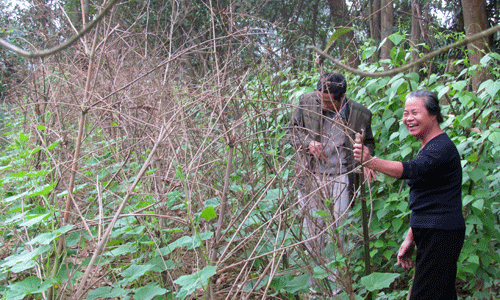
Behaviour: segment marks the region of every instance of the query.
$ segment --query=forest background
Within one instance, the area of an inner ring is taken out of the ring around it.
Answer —
[[[500,291],[500,190],[500,110],[499,35],[497,31],[465,43],[478,32],[499,27],[500,0],[441,1],[437,0],[273,0],[206,0],[162,1],[32,0],[24,7],[15,7],[7,0],[0,0],[1,135],[0,144],[0,296],[8,299],[307,299],[309,274],[320,280],[331,274],[337,274],[345,292],[330,299],[406,299],[414,271],[404,272],[396,263],[396,254],[410,224],[406,183],[383,176],[365,187],[367,194],[354,202],[345,228],[349,241],[323,268],[313,267],[304,252],[300,213],[296,201],[293,164],[295,151],[284,139],[291,112],[302,94],[313,90],[320,71],[343,72],[348,82],[348,96],[371,109],[377,156],[404,161],[416,155],[420,143],[410,136],[401,122],[404,97],[411,90],[430,89],[438,93],[445,115],[444,129],[460,150],[464,174],[462,195],[467,226],[466,240],[459,262],[457,285],[460,299],[498,299]],[[309,46],[313,46],[345,64],[347,71]],[[332,218],[326,211],[316,217]],[[325,286],[325,296],[332,292]]]

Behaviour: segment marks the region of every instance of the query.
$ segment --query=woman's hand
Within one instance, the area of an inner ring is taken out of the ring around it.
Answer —
[[[402,266],[403,268],[408,270],[412,268],[413,267],[413,263],[412,256],[414,252],[415,248],[415,244],[413,240],[413,235],[411,227],[407,235],[407,236],[399,249],[397,258],[398,260],[398,265]]]
[[[379,172],[375,172],[375,171],[369,168],[365,167],[364,169],[363,167],[364,175],[364,180],[369,180],[367,181],[371,182],[377,179],[377,176],[379,176]]]

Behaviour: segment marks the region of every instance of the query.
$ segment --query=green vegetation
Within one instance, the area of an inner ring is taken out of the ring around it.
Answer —
[[[242,297],[305,299],[308,290],[306,266],[310,262],[300,243],[301,226],[293,183],[294,150],[284,140],[290,112],[301,94],[313,89],[318,71],[299,73],[290,68],[274,73],[263,65],[254,74],[217,97],[219,91],[197,90],[203,101],[196,101],[184,87],[174,88],[163,112],[148,120],[148,110],[121,116],[116,113],[88,115],[84,129],[84,141],[75,176],[75,189],[68,195],[74,146],[66,137],[76,133],[76,122],[60,131],[53,119],[64,110],[50,110],[34,119],[13,108],[5,114],[1,153],[0,280],[2,299],[70,299],[81,283],[82,275],[90,265],[94,268],[84,284],[84,299],[116,298],[123,299],[174,299]],[[456,144],[462,156],[464,213],[467,217],[467,238],[459,263],[459,294],[462,299],[484,299],[499,294],[500,278],[499,188],[500,182],[500,96],[499,55],[491,52],[476,66],[466,66],[458,73],[430,74],[424,78],[416,73],[373,79],[347,75],[349,86],[348,96],[366,105],[374,113],[373,128],[379,157],[404,161],[417,153],[419,143],[410,136],[401,122],[404,96],[411,90],[430,89],[439,93],[446,117],[442,127]],[[337,254],[325,269],[315,268],[315,278],[325,278],[330,271],[341,270],[346,282],[350,281],[356,299],[362,299],[371,291],[377,299],[403,299],[411,283],[412,272],[408,273],[396,265],[396,253],[409,225],[408,192],[405,183],[382,176],[370,186],[370,244],[373,274],[364,277],[360,203],[356,201],[346,228],[349,242],[343,255]],[[395,33],[391,64],[407,63],[408,53],[400,44],[405,37]],[[492,75],[475,93],[470,91],[470,78],[478,68],[487,68]],[[116,220],[102,252],[94,264],[90,260],[114,215]],[[374,50],[367,46],[360,69],[373,70],[381,67],[368,62]],[[153,157],[143,176],[139,176],[148,157]],[[68,110],[69,119],[76,120],[80,115]],[[70,217],[63,218],[69,200]],[[157,143],[158,136],[165,131],[167,137]],[[125,202],[124,210],[117,216],[118,207]],[[132,116],[147,121],[143,123],[132,120]]]

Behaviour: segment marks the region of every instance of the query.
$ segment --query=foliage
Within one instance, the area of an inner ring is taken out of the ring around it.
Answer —
[[[300,213],[297,206],[293,163],[296,151],[284,140],[290,115],[301,95],[314,90],[319,70],[306,68],[312,64],[304,59],[291,68],[292,61],[306,56],[300,48],[315,39],[326,42],[331,29],[326,10],[317,11],[321,28],[317,36],[309,29],[314,11],[308,6],[295,15],[301,1],[267,2],[257,9],[245,2],[237,3],[220,1],[217,8],[200,1],[176,2],[132,1],[117,8],[109,23],[118,16],[119,27],[104,25],[91,34],[99,33],[94,55],[90,57],[91,39],[83,41],[73,50],[40,61],[18,62],[26,78],[10,92],[4,109],[0,161],[0,256],[0,294],[5,299],[42,298],[67,299],[83,289],[83,300],[114,296],[123,299],[277,298],[286,299],[306,298],[311,277],[321,280],[342,270],[343,279],[351,279],[354,297],[365,298],[370,291],[379,298],[400,299],[405,296],[412,276],[396,266],[395,254],[409,226],[408,191],[404,183],[383,176],[370,186],[370,252],[374,273],[365,277],[360,231],[361,207],[359,201],[354,204],[346,228],[348,239],[343,256],[333,244],[331,261],[323,268],[310,266],[313,259],[304,251]],[[392,160],[408,160],[417,153],[419,145],[400,123],[404,98],[409,91],[425,88],[438,92],[447,118],[442,128],[452,137],[462,155],[464,212],[467,216],[467,239],[459,262],[460,298],[485,298],[499,292],[499,211],[498,200],[500,135],[499,118],[500,90],[499,54],[491,53],[477,66],[471,66],[461,54],[452,62],[456,67],[445,71],[444,56],[434,62],[442,72],[436,73],[426,65],[417,73],[375,79],[346,75],[349,85],[348,96],[366,105],[373,113],[373,129],[377,144],[377,155]],[[390,39],[394,42],[389,68],[409,63],[411,50],[405,23]],[[360,50],[363,70],[376,71],[384,68],[371,60],[380,46],[368,40]],[[46,24],[41,33],[52,37],[49,42],[35,35],[30,39],[39,49],[72,33],[68,28],[56,33],[56,24]],[[478,68],[489,68],[493,78],[483,83],[476,94],[470,91],[470,78]],[[90,261],[114,216],[117,220],[94,266]],[[33,29],[35,13],[51,7],[40,5],[24,16],[27,30]],[[46,15],[67,24],[60,14],[52,11]],[[92,276],[83,281],[85,271],[92,266]],[[457,36],[444,34],[435,37],[453,39]],[[140,177],[140,169],[148,162],[146,172]],[[67,0],[65,8],[74,7],[76,3]],[[125,200],[125,210],[115,214]],[[166,138],[158,141],[161,132],[166,132]],[[331,218],[325,211],[317,216]],[[248,16],[253,8],[260,13]],[[332,289],[325,283],[324,292]]]

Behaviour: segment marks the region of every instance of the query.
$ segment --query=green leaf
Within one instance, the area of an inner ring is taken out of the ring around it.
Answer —
[[[370,46],[372,47],[368,47],[363,51],[362,55],[363,59],[367,59],[371,57],[372,57],[375,52],[377,48],[374,46]]]
[[[168,292],[168,290],[163,288],[159,287],[157,283],[149,282],[147,285],[139,288],[135,289],[134,298],[132,299],[137,300],[152,300],[155,296],[164,295]]]
[[[205,208],[206,207],[210,207],[208,206],[218,207],[220,205],[220,201],[219,197],[213,197],[215,198],[211,198],[203,202]]]
[[[201,288],[207,285],[209,278],[216,274],[216,266],[208,266],[190,275],[185,275],[180,277],[173,282],[179,285],[182,287],[179,291],[176,296],[181,299],[183,299],[187,296],[193,293],[197,288]]]
[[[209,221],[217,217],[217,216],[215,212],[214,207],[210,206],[209,206],[202,211],[201,216],[202,217],[206,220]]]
[[[484,212],[481,211],[474,207],[473,206],[473,211],[475,215],[478,215],[482,222],[484,231],[490,235],[490,236],[494,237],[499,240],[500,240],[500,231],[495,227],[495,223],[494,220],[496,220],[496,216],[495,216],[488,210],[484,210]]]
[[[384,124],[386,129],[390,129],[391,126],[395,123],[396,119],[394,118],[390,118],[388,119],[384,122]]]
[[[46,219],[52,214],[48,213],[46,214],[31,216],[27,216],[25,220],[25,221],[17,225],[24,227],[30,227],[41,222]]]
[[[31,245],[38,243],[42,245],[46,245],[56,238],[72,229],[75,225],[66,225],[52,232],[44,233],[41,234],[26,243],[26,244]]]
[[[92,300],[100,298],[101,299],[113,299],[113,297],[123,297],[127,295],[127,294],[131,292],[131,290],[125,290],[121,288],[113,288],[110,286],[104,286],[91,291],[88,294],[86,300]]]
[[[414,72],[410,73],[404,76],[407,78],[413,79],[411,80],[417,83],[419,82],[420,78],[419,74]]]
[[[409,154],[410,154],[412,150],[411,147],[408,147],[404,148],[401,152],[401,157],[404,158]]]
[[[496,95],[500,89],[500,81],[494,81],[490,79],[485,81],[479,86],[478,91],[479,92],[484,89],[487,94],[493,98],[495,98]]]
[[[251,280],[251,281],[246,284],[243,290],[246,292],[249,292],[253,290],[256,291],[260,289],[264,286],[268,284],[269,276],[264,276],[264,278],[260,281],[258,282],[258,279]],[[258,283],[258,285],[256,287],[257,281]]]
[[[469,203],[475,199],[474,197],[470,195],[466,195],[463,199],[463,206],[465,206],[469,204]]]
[[[24,133],[21,132],[19,135],[19,139],[20,141],[25,142],[29,140],[29,136],[24,134]]]
[[[184,236],[169,244],[165,247],[159,249],[162,256],[163,255],[164,256],[170,254],[175,248],[180,247],[187,247],[187,249],[192,249],[196,248],[200,246],[202,241],[209,239],[213,234],[213,232],[209,231],[201,233],[190,236]]]
[[[463,80],[459,80],[461,81],[457,81],[452,83],[452,87],[454,90],[461,91],[467,86],[468,82],[469,81]]]
[[[30,276],[21,281],[8,286],[10,290],[7,292],[6,299],[17,299],[21,300],[27,295],[39,294],[48,290],[52,286],[56,283],[54,279],[50,279],[43,282],[40,278],[34,276]]]
[[[37,125],[37,129],[41,130],[39,131],[43,131],[47,128],[45,126],[41,125]]]
[[[305,292],[309,290],[309,283],[308,281],[310,277],[308,274],[304,274],[299,276],[288,282],[286,286],[283,289],[291,294],[295,294],[301,291]]]
[[[40,187],[37,187],[32,191],[27,194],[28,197],[40,196],[41,195],[46,195],[52,192],[54,185],[52,184],[46,184]]]
[[[12,173],[7,175],[6,177],[15,177],[13,178],[27,177],[25,176],[29,173],[26,171],[19,171],[21,172]]]
[[[399,219],[400,218],[396,218],[391,221],[392,225],[397,233],[397,231],[399,231],[403,224],[404,223],[403,220]]]
[[[115,257],[123,255],[130,253],[133,253],[137,251],[137,247],[135,245],[125,244],[127,245],[122,245],[112,250],[103,253],[104,256],[108,256]]]
[[[485,65],[486,67],[491,60],[492,60],[491,56],[487,55],[486,55],[482,57],[480,61],[481,66],[485,67]]]
[[[482,170],[478,168],[475,169],[469,172],[469,177],[475,182],[477,182],[483,179],[484,178],[484,174]]]
[[[133,281],[139,278],[155,267],[156,266],[152,265],[146,264],[148,265],[132,265],[126,269],[121,273],[121,276],[125,278],[119,282],[120,286],[126,286],[128,283]]]
[[[4,268],[10,268],[10,271],[17,273],[27,270],[34,266],[33,259],[44,253],[45,253],[51,249],[50,245],[46,245],[33,249],[33,251],[25,250],[19,254],[15,254],[8,257],[3,260],[1,267]]]
[[[404,36],[397,32],[393,34],[388,37],[394,44],[396,47],[404,38]]]
[[[488,136],[488,140],[492,142],[492,143],[496,145],[500,145],[500,132],[493,132]]]
[[[56,141],[49,145],[47,148],[50,150],[54,149],[60,142],[61,141],[60,139]]]
[[[374,291],[379,290],[384,288],[388,288],[393,281],[401,275],[397,273],[373,273],[369,275],[362,277],[360,281],[361,283],[362,284],[366,286],[366,289],[373,292]]]
[[[332,35],[330,37],[328,41],[328,45],[332,44],[333,42],[343,35],[349,33],[349,32],[354,30],[353,28],[349,27],[340,27],[336,28]]]
[[[268,201],[273,200],[280,199],[282,193],[280,189],[270,189],[272,190],[268,190],[265,197],[261,200],[264,201]]]

